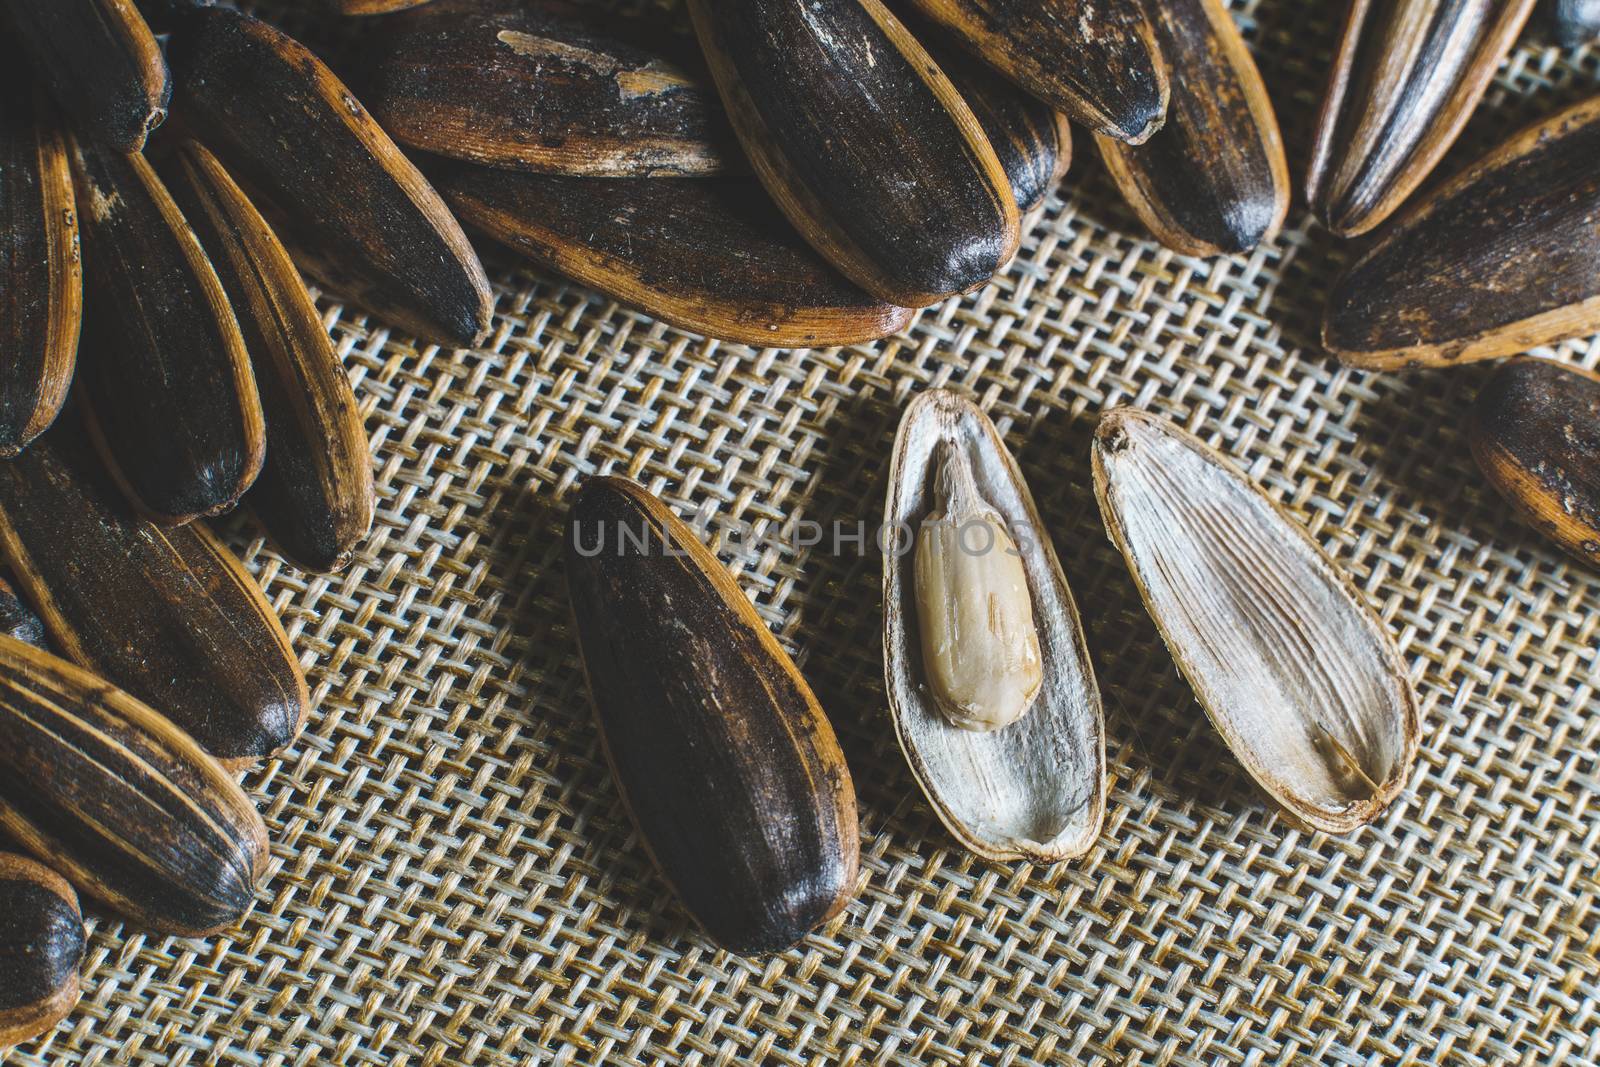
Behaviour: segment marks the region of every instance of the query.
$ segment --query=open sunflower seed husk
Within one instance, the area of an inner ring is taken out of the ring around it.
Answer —
[[[594,711],[617,784],[649,852],[687,910],[719,945],[745,955],[782,951],[840,911],[854,892],[859,860],[857,809],[851,776],[828,720],[800,674],[727,570],[684,524],[642,486],[617,478],[590,478],[579,491],[569,519],[566,561],[568,591]]]
[[[277,616],[238,559],[199,524],[164,528],[134,516],[103,474],[88,446],[60,425],[16,459],[0,465],[0,548],[21,592],[41,616],[55,649],[157,708],[229,767],[241,768],[281,750],[298,736],[309,706],[306,682]]]
[[[82,312],[82,271],[72,174],[66,141],[53,108],[40,90],[29,88],[15,69],[0,74],[0,88],[8,95],[0,113],[0,283],[0,397],[0,457],[15,455],[56,419],[74,375]]]
[[[103,679],[60,658],[7,637],[0,637],[0,830],[86,894],[150,928],[185,936],[203,936],[233,924],[250,908],[267,860],[266,830],[259,814],[227,772],[164,716]]]
[[[77,376],[96,444],[121,488],[142,512],[165,523],[181,523],[231,509],[260,473],[265,445],[263,418],[255,380],[238,322],[217,274],[174,201],[146,158],[78,142],[74,152],[86,274],[86,310]]]
[[[1145,143],[1165,122],[1170,92],[1169,77],[1150,18],[1141,0],[908,0],[953,34],[968,50],[1035,97],[1098,134],[1135,144]]]
[[[748,170],[693,37],[679,36],[657,19],[627,18],[556,0],[438,0],[387,22],[374,45],[364,96],[376,119],[400,143],[437,154],[496,166],[575,176],[703,175]]]
[[[1487,479],[1526,520],[1572,555],[1592,565],[1600,562],[1600,374],[1546,359],[1522,358],[1502,364],[1480,391],[1469,428],[1472,453]]]
[[[760,181],[800,234],[850,279],[883,302],[918,308],[986,284],[1013,256],[1019,242],[1019,215],[1007,178],[975,115],[908,30],[876,0],[690,0],[689,11],[731,121]]]
[[[1219,0],[1167,0],[1151,8],[1160,51],[1181,77],[1174,78],[1166,125],[1147,144],[1135,146],[1101,135],[1095,138],[1108,169],[1134,212],[1162,244],[1181,253],[1203,256],[1248,252],[1277,234],[1287,212],[1290,184],[1277,118],[1262,79],[1226,4]]]
[[[1419,730],[1417,698],[1391,635],[1351,583],[1305,531],[1219,453],[1169,422],[1133,408],[1117,408],[1102,416],[1093,451],[1095,490],[1108,533],[1125,557],[1150,615],[1204,710],[1247,772],[1296,823],[1330,833],[1347,833],[1375,819],[1401,792],[1416,757]]]
[[[171,94],[171,79],[158,43],[133,0],[15,0],[0,11],[0,30],[12,25],[29,54],[33,68],[71,119],[77,136],[125,153],[140,152],[149,133],[164,121]]]
[[[1332,286],[1323,324],[1323,344],[1346,364],[1377,369],[1444,366],[1501,357],[1600,329],[1600,242],[1595,239],[1600,208],[1600,97],[1595,97],[1520,132],[1398,218]]]
[[[915,399],[903,416],[891,459],[885,529],[897,531],[895,544],[885,543],[884,600],[885,677],[896,734],[917,781],[940,818],[963,845],[985,859],[1053,862],[1083,854],[1097,839],[1106,804],[1103,710],[1076,606],[1027,486],[990,420],[973,403],[947,390],[933,390]]]
[[[800,239],[756,182],[744,178],[572,178],[499,171],[468,164],[446,164],[430,169],[439,188],[462,220],[510,248],[675,326],[727,341],[763,346],[800,347],[852,344],[894,334],[910,323],[912,311],[876,300],[850,282]]]
[[[290,257],[263,218],[210,152],[193,140],[177,145],[160,165],[169,189],[210,257],[234,309],[253,364],[265,419],[266,459],[247,499],[281,551],[299,565],[315,571],[335,571],[345,566],[372,525],[375,501],[373,474],[364,428],[352,389],[312,299]]]
[[[1314,212],[1332,232],[1345,238],[1365,233],[1385,220],[1426,178],[1454,142],[1531,13],[1535,0],[1351,0],[1343,40],[1330,76],[1307,181],[1307,197]]]
[[[80,997],[79,968],[87,939],[75,891],[58,874],[26,857],[0,851],[0,1049],[15,1045],[46,1032],[74,1008]]]
[[[231,9],[203,6],[184,13],[176,23],[168,49],[185,126],[221,160],[309,271],[368,309],[430,341],[466,346],[488,331],[493,300],[486,275],[465,235],[431,186],[332,71],[303,45],[261,21]]]

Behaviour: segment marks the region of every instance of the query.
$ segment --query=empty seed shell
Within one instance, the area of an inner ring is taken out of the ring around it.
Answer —
[[[1543,17],[1559,43],[1567,47],[1576,47],[1600,37],[1600,0],[1543,0]]]
[[[743,167],[743,159],[693,39],[680,39],[656,20],[625,18],[553,0],[441,0],[391,21],[377,42],[366,99],[375,118],[400,143],[452,158],[546,173],[589,176],[706,175]]]
[[[90,451],[62,425],[10,464],[0,464],[0,549],[55,644],[66,656],[158,708],[216,757],[237,768],[281,750],[297,736],[309,702],[304,678],[276,615],[240,562],[199,524],[166,529],[132,516],[98,468]]]
[[[987,859],[1051,862],[1083,854],[1097,838],[1105,811],[1104,713],[1075,604],[1022,475],[989,419],[972,403],[942,389],[924,394],[907,407],[891,459],[886,517],[899,542],[886,554],[884,578],[885,677],[896,732],[914,775],[939,817],[964,846]],[[959,727],[949,709],[954,694],[971,706],[1021,708],[1021,713],[985,717],[1010,722],[983,733]],[[926,522],[962,515],[944,530],[928,530]],[[1031,613],[1032,652],[1022,616]],[[930,545],[940,545],[939,559],[929,555]],[[1018,555],[1007,556],[1007,539]]]
[[[248,798],[217,762],[163,715],[94,674],[23,643],[0,636],[0,829],[83,891],[149,928],[185,936],[202,936],[231,925],[249,909],[267,860],[266,828]]]
[[[1519,133],[1399,218],[1333,285],[1323,324],[1323,343],[1345,363],[1372,368],[1439,366],[1496,358],[1600,329],[1600,241],[1596,241],[1596,220],[1600,212],[1600,99],[1596,97]]]
[[[1072,155],[1071,131],[1066,116],[1019,89],[976,60],[934,41],[938,29],[920,18],[907,24],[961,95],[978,120],[1007,177],[1020,211],[1026,213],[1039,206],[1070,167]]]
[[[186,122],[246,188],[280,235],[313,272],[339,291],[420,337],[465,346],[488,330],[493,302],[486,275],[464,234],[434,190],[326,65],[296,41],[260,21],[230,9],[206,7],[185,14],[168,45]]]
[[[34,68],[71,119],[78,136],[130,154],[142,150],[148,134],[164,120],[171,93],[171,82],[160,47],[132,0],[18,0],[7,5],[12,22],[32,59]]]
[[[1095,489],[1108,534],[1126,558],[1151,617],[1207,714],[1246,770],[1292,818],[1319,831],[1344,834],[1372,820],[1401,792],[1415,758],[1418,741],[1418,702],[1391,636],[1349,581],[1304,530],[1217,452],[1170,423],[1135,409],[1118,408],[1103,415],[1093,450]]]
[[[17,595],[11,582],[0,577],[0,635],[7,636],[42,649],[48,650],[43,622]]]
[[[41,94],[28,88],[15,68],[3,77],[8,104],[0,109],[0,353],[0,457],[14,455],[55,420],[74,374],[82,307],[82,276],[71,170],[64,138]]]
[[[1156,33],[1140,0],[912,0],[915,6],[950,30],[963,44],[1023,89],[1097,133],[1136,145],[1145,142],[1165,122],[1170,88],[1166,67],[1158,49]]]
[[[908,31],[875,0],[690,0],[689,8],[722,98],[759,179],[802,236],[848,277],[885,303],[918,308],[985,284],[1014,255],[1019,239],[1018,210],[1004,173],[973,112]]]
[[[218,277],[175,203],[145,158],[80,143],[75,146],[78,201],[86,248],[87,296],[79,375],[97,445],[122,489],[144,513],[174,524],[231,509],[256,477],[264,457],[264,426],[255,380],[236,319]]]
[[[441,191],[463,220],[517,251],[674,325],[719,339],[760,346],[803,347],[861,343],[898,332],[909,323],[911,311],[877,301],[845,279],[795,234],[756,182],[737,179],[624,178],[600,180],[514,173],[455,163],[433,171]]]
[[[1166,126],[1146,144],[1136,147],[1099,135],[1096,140],[1108,169],[1132,208],[1162,244],[1181,253],[1204,256],[1246,252],[1275,236],[1287,212],[1289,189],[1287,165],[1276,116],[1256,67],[1223,0],[1170,0],[1152,7],[1159,48],[1173,68],[1185,73],[1174,81]]]
[[[1469,431],[1472,452],[1487,479],[1529,522],[1571,554],[1591,564],[1600,562],[1600,375],[1545,359],[1521,358],[1500,366],[1479,394]]]
[[[716,942],[734,952],[750,955],[783,950],[843,908],[854,888],[858,866],[858,829],[854,787],[829,723],[801,676],[730,575],[687,527],[641,486],[620,479],[595,477],[584,484],[571,509],[567,558],[568,589],[594,709],[614,775],[647,848],[683,903]]]
[[[265,464],[248,498],[279,548],[299,565],[320,572],[343,568],[371,527],[375,500],[372,468],[365,431],[349,381],[311,298],[289,256],[268,225],[210,152],[191,140],[178,147],[163,170],[171,190],[210,256],[234,306],[247,347],[253,356],[264,414],[268,446]]]
[[[19,855],[0,852],[0,1049],[27,1041],[51,1029],[79,1002],[79,967],[87,939],[76,894],[65,880],[44,866]]]
[[[1314,212],[1337,235],[1349,237],[1366,232],[1387,218],[1431,172],[1456,138],[1527,19],[1535,0],[1351,0],[1344,35],[1325,96],[1307,183],[1307,197]]]

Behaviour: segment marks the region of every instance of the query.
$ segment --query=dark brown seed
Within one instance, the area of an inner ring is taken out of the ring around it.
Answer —
[[[178,147],[163,168],[169,187],[208,252],[231,299],[254,364],[264,412],[268,445],[264,468],[247,498],[281,550],[300,566],[321,572],[343,568],[371,527],[374,509],[373,473],[364,428],[350,384],[313,302],[289,256],[268,225],[210,152],[191,140]]]
[[[11,583],[0,577],[0,635],[8,636],[38,648],[48,650],[43,622],[17,595]]]
[[[1022,88],[1097,133],[1138,145],[1147,140],[1165,122],[1170,89],[1166,67],[1158,48],[1156,34],[1140,0],[910,0],[918,8],[950,30],[970,49]]]
[[[1227,8],[1220,0],[1170,0],[1153,7],[1160,50],[1176,72],[1166,126],[1146,145],[1133,147],[1100,135],[1096,139],[1108,168],[1132,208],[1163,245],[1183,253],[1204,256],[1246,252],[1275,236],[1288,210],[1289,180],[1277,119],[1257,69]]]
[[[0,353],[0,457],[14,455],[55,420],[73,378],[82,308],[82,273],[71,171],[64,138],[42,94],[28,88],[15,69],[3,79],[8,104],[0,109]]]
[[[1387,218],[1431,172],[1456,138],[1527,19],[1535,0],[1353,0],[1325,98],[1307,182],[1307,198],[1315,214],[1337,235],[1349,237],[1366,232]]]
[[[690,0],[689,8],[722,98],[759,179],[802,236],[847,276],[883,302],[918,308],[985,284],[1014,255],[1019,237],[1018,210],[1001,166],[971,110],[906,29],[875,0]]]
[[[718,339],[761,346],[796,347],[854,344],[893,334],[907,326],[913,312],[877,301],[842,277],[794,233],[757,183],[748,180],[713,178],[584,179],[497,171],[468,164],[452,164],[434,172],[441,191],[466,222],[521,253],[674,325]]]
[[[693,39],[680,39],[656,20],[625,18],[553,0],[441,0],[390,21],[374,46],[367,103],[383,127],[401,143],[448,157],[546,173],[593,176],[706,175],[744,167],[743,159]]]
[[[1019,89],[977,61],[937,42],[938,30],[924,19],[906,23],[972,109],[1006,173],[1020,211],[1028,212],[1040,204],[1070,167],[1072,152],[1071,132],[1066,116]]]
[[[60,426],[13,462],[0,465],[0,549],[55,644],[68,657],[158,708],[216,757],[237,768],[281,750],[297,736],[309,705],[303,675],[275,613],[239,561],[200,524],[167,529],[136,518],[126,508],[70,426]]]
[[[1469,432],[1473,454],[1487,479],[1529,522],[1571,554],[1591,564],[1600,564],[1600,375],[1545,359],[1519,358],[1498,368],[1478,396]]]
[[[0,852],[0,1049],[27,1041],[47,1031],[68,1014],[79,1000],[79,967],[86,939],[76,894],[65,880],[44,866],[19,855]]]
[[[1560,44],[1569,47],[1576,47],[1600,37],[1600,0],[1543,0],[1543,17]]]
[[[1600,98],[1594,98],[1519,133],[1417,205],[1383,232],[1376,244],[1334,284],[1323,324],[1324,344],[1345,363],[1381,369],[1446,365],[1500,357],[1600,329],[1600,242],[1596,238],[1600,196]]]
[[[150,928],[189,937],[211,933],[232,924],[249,909],[267,858],[265,827],[253,805],[224,769],[166,717],[87,670],[10,638],[0,637],[0,828],[85,893]]]
[[[345,295],[419,336],[444,343],[468,345],[489,329],[493,298],[482,267],[458,224],[430,185],[326,65],[296,41],[260,21],[230,9],[210,7],[187,13],[175,30],[169,47],[185,121],[223,162],[310,270]]]
[[[567,582],[595,713],[616,780],[649,851],[683,903],[717,943],[741,955],[781,951],[842,909],[853,891],[858,867],[858,829],[854,787],[831,727],[805,683],[727,570],[660,501],[634,482],[595,477],[580,490],[568,521]]]
[[[261,470],[265,431],[255,382],[238,324],[218,277],[169,194],[146,159],[80,143],[75,148],[78,205],[85,239],[87,290],[79,375],[96,442],[120,486],[141,511],[163,522],[180,523],[231,509]]]
[[[163,122],[171,93],[170,78],[158,44],[132,0],[22,0],[8,4],[10,17],[32,58],[33,65],[73,123],[77,135],[129,154],[142,150],[148,133]]]

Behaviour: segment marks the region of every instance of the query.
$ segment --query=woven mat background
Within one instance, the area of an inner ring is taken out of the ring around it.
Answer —
[[[1342,370],[1316,350],[1322,294],[1348,250],[1311,225],[1298,196],[1284,237],[1250,257],[1209,262],[1168,254],[1146,239],[1080,133],[1077,160],[1009,270],[981,293],[922,312],[907,334],[875,345],[830,351],[757,351],[689,337],[497,254],[497,333],[478,351],[423,349],[330,296],[322,304],[361,400],[380,473],[379,521],[365,552],[345,575],[314,578],[281,563],[245,514],[223,525],[278,607],[310,673],[316,710],[300,743],[247,780],[271,827],[274,862],[258,907],[230,936],[189,942],[94,917],[82,1006],[49,1037],[0,1058],[21,1064],[1023,1064],[1600,1063],[1600,716],[1594,716],[1600,580],[1519,524],[1480,480],[1460,428],[1487,367],[1387,377]],[[648,865],[604,766],[568,624],[559,552],[565,496],[596,471],[638,477],[718,539],[750,523],[776,543],[732,566],[810,677],[844,742],[860,792],[864,861],[857,899],[841,917],[784,956],[752,962],[717,952],[694,930]],[[982,863],[959,851],[920,795],[895,744],[882,690],[878,558],[776,546],[799,522],[877,522],[890,440],[908,395],[939,384],[971,391],[991,410],[1020,456],[1081,604],[1107,702],[1111,805],[1100,843],[1084,860],[1047,867]],[[1126,401],[1161,410],[1236,456],[1348,569],[1398,637],[1424,701],[1423,753],[1405,795],[1374,827],[1340,840],[1293,830],[1273,814],[1193,703],[1103,534],[1089,488],[1088,447],[1097,411]],[[1265,0],[1235,4],[1277,103],[1298,187],[1341,3]],[[1531,37],[1505,68],[1444,173],[1513,129],[1600,88],[1600,49],[1566,54]],[[1599,337],[1545,353],[1590,367],[1600,363]]]

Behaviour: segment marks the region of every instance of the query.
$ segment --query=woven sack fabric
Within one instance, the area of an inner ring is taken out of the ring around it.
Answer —
[[[313,577],[282,564],[247,514],[222,524],[282,615],[311,678],[315,711],[298,745],[245,780],[271,828],[272,864],[259,905],[235,930],[204,941],[157,936],[92,909],[82,1005],[46,1038],[0,1056],[10,1065],[869,1064],[1592,1064],[1600,1062],[1600,716],[1594,715],[1600,579],[1515,520],[1475,470],[1461,428],[1488,365],[1388,377],[1339,368],[1317,348],[1322,296],[1351,249],[1310,224],[1298,187],[1343,4],[1264,0],[1234,4],[1279,110],[1297,190],[1285,235],[1250,256],[1200,261],[1160,250],[1123,205],[1081,131],[1072,173],[1028,229],[1018,259],[984,291],[923,311],[905,334],[867,347],[763,352],[688,336],[495,252],[496,332],[476,351],[421,348],[328,293],[321,303],[361,402],[379,472],[380,514],[371,540],[347,574]],[[599,471],[640,478],[710,538],[811,680],[842,738],[861,798],[863,865],[856,899],[841,916],[785,955],[751,962],[717,951],[697,932],[648,863],[604,763],[568,618],[561,563],[563,512],[576,484]],[[892,734],[882,680],[879,556],[830,535],[881,519],[889,445],[906,399],[936,385],[969,392],[995,416],[1028,476],[1082,609],[1107,708],[1110,805],[1102,836],[1086,858],[1049,867],[981,862],[959,850],[918,791]],[[1423,702],[1422,755],[1403,795],[1372,828],[1338,838],[1291,829],[1225,749],[1176,671],[1102,527],[1090,492],[1089,447],[1097,412],[1120,402],[1153,408],[1217,445],[1267,487],[1351,575],[1397,638]],[[1529,33],[1438,175],[1452,173],[1511,130],[1600,89],[1600,50],[1564,52]],[[1540,353],[1594,368],[1598,337]]]

